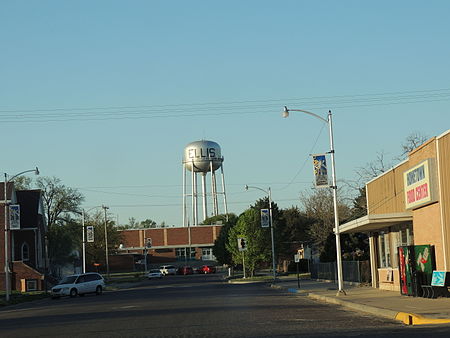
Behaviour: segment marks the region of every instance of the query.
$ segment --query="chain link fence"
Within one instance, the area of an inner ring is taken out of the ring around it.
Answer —
[[[347,282],[367,283],[371,283],[370,261],[342,261],[343,276],[343,280]],[[316,279],[321,279],[326,280],[337,281],[337,262],[330,262],[328,263],[312,263],[310,266],[311,278]]]

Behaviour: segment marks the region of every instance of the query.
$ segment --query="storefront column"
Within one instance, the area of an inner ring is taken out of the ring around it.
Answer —
[[[369,243],[370,259],[372,287],[374,288],[378,288],[378,274],[377,255],[378,255],[376,243],[376,237],[372,234],[374,233],[369,233]]]

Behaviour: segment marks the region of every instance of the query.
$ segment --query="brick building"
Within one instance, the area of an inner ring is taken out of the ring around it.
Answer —
[[[46,253],[45,238],[47,230],[41,192],[40,190],[28,190],[16,191],[12,182],[7,185],[7,203],[11,205],[18,205],[20,209],[20,219],[16,219],[18,223],[9,230],[7,235],[9,252],[11,287],[12,290],[40,290],[44,289],[44,279],[47,266]],[[5,290],[5,201],[2,193],[0,203],[0,264],[1,268],[0,275],[0,289]],[[0,192],[4,192],[4,183],[0,183]]]
[[[433,260],[432,269],[450,272],[450,130],[439,136],[434,137],[409,153],[408,158],[390,170],[375,178],[366,184],[366,191],[368,215],[347,223],[340,226],[341,233],[364,232],[369,235],[372,287],[391,290],[398,290],[405,284],[403,271],[405,263],[403,255],[405,247],[409,246],[431,248],[431,252],[426,254],[430,259],[421,257],[410,260],[411,264],[417,264],[418,271],[426,260]]]
[[[140,258],[145,252],[147,246],[151,241],[151,247],[147,252],[147,260],[148,264],[157,264],[165,262],[182,262],[189,258],[189,251],[191,252],[190,259],[198,261],[211,261],[216,260],[212,253],[212,249],[215,240],[218,236],[222,225],[197,225],[199,226],[187,227],[153,228],[145,229],[134,229],[122,230],[122,242],[119,248],[118,254],[110,258],[110,269],[117,270],[129,268],[130,261],[127,257],[134,256]]]

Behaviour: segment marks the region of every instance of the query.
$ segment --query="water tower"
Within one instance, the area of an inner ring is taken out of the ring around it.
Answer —
[[[195,226],[199,224],[198,213],[198,200],[200,196],[202,200],[202,222],[208,217],[208,196],[210,196],[212,209],[211,215],[215,216],[219,215],[219,210],[218,195],[223,195],[223,213],[228,214],[225,187],[223,167],[223,159],[220,146],[216,142],[203,140],[190,143],[184,148],[183,165],[183,226],[187,226],[191,225]],[[218,191],[216,179],[216,171],[221,168],[221,191]],[[191,171],[191,189],[187,192],[186,185],[187,180],[186,176],[187,171]],[[201,177],[201,193],[198,192],[198,183],[197,176],[199,173]],[[207,174],[209,173],[211,178],[210,182],[209,193],[207,190]],[[190,197],[191,212],[189,214],[187,202]],[[191,219],[188,218],[191,213]]]

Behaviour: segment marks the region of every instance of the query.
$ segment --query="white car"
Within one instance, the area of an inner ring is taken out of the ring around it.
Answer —
[[[159,267],[160,271],[163,275],[175,275],[176,273],[176,267],[172,265],[164,265]]]
[[[147,278],[150,279],[159,278],[160,280],[163,276],[163,275],[159,269],[151,269],[147,275]]]
[[[89,293],[95,293],[98,295],[102,294],[102,293],[105,288],[105,282],[103,278],[100,274],[96,273],[85,273],[83,274],[72,275],[64,277],[58,284],[51,289],[51,294],[52,298],[58,298],[62,296],[66,296],[75,297],[78,295],[83,295]]]

